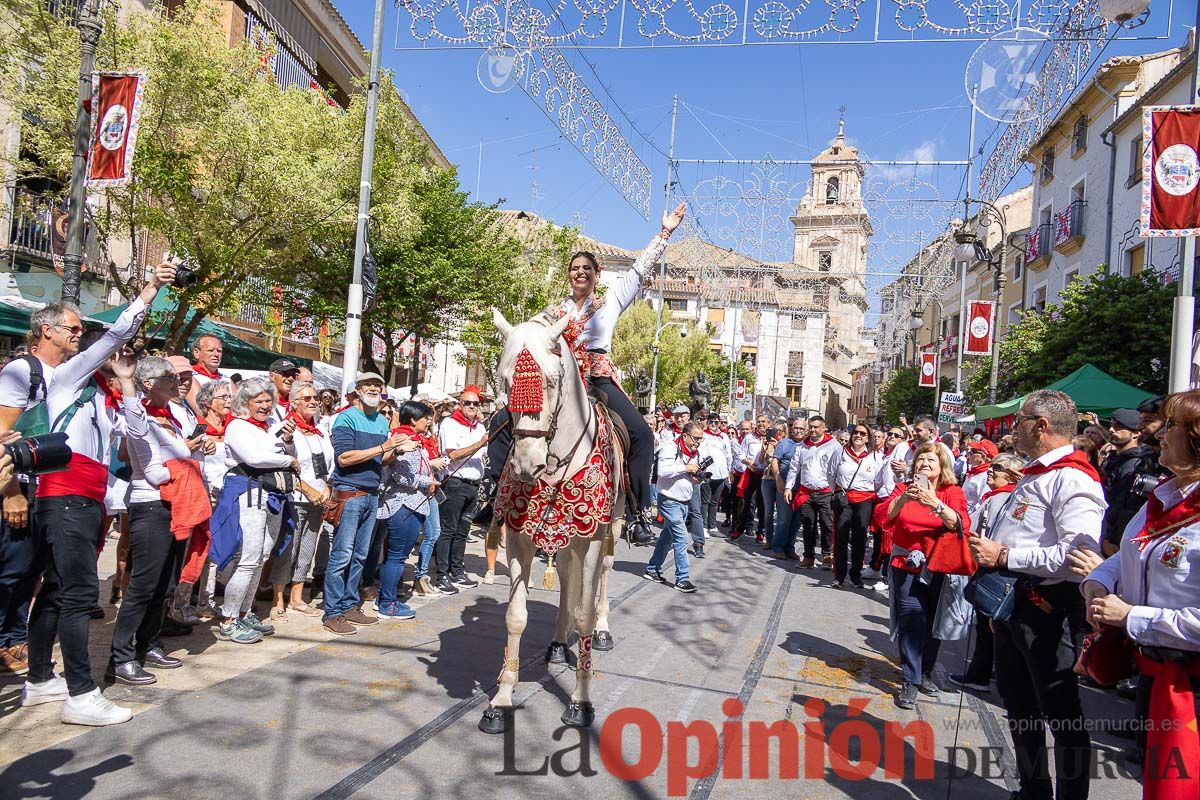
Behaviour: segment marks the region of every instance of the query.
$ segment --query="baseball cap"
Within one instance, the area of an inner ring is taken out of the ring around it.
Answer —
[[[370,381],[375,381],[386,385],[382,376],[374,372],[359,372],[355,382],[355,386]]]
[[[189,360],[182,356],[174,355],[167,358],[173,369],[176,375],[192,372],[192,366]]]
[[[296,371],[300,368],[294,362],[286,358],[280,358],[273,361],[269,366],[269,372],[282,374],[291,371]]]
[[[1116,409],[1111,416],[1112,421],[1130,430],[1136,431],[1139,427],[1140,423],[1140,415],[1135,409]]]

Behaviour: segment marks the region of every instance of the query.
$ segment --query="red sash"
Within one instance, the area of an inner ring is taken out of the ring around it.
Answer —
[[[45,474],[38,478],[36,497],[82,496],[103,504],[107,490],[108,470],[106,466],[86,456],[76,453],[72,453],[68,468],[64,471]]]
[[[1143,800],[1194,800],[1200,796],[1200,775],[1195,767],[1200,761],[1200,737],[1197,733],[1197,719],[1190,677],[1200,678],[1200,658],[1184,663],[1177,661],[1157,662],[1137,652],[1135,657],[1140,673],[1153,679],[1150,697],[1144,771]]]
[[[876,495],[874,491],[860,490],[847,490],[847,497],[851,503],[859,503],[876,499]]]

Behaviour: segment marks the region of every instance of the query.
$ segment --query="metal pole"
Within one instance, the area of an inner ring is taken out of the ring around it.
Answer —
[[[659,299],[656,317],[656,332],[654,337],[650,399],[650,408],[651,414],[657,406],[657,383],[659,348],[659,337],[661,333],[663,309],[665,304],[664,298],[665,276],[665,258],[659,262]],[[669,212],[674,166],[673,155],[674,151],[678,106],[678,97],[676,94],[673,99],[671,130],[668,151],[668,166],[664,190],[664,215]]]
[[[1177,295],[1174,300],[1173,311],[1169,382],[1168,390],[1172,393],[1184,391],[1190,387],[1191,375],[1195,304],[1193,293],[1196,237],[1186,237],[1183,241],[1180,271],[1177,284]],[[1192,35],[1192,53],[1193,65],[1191,85],[1191,102],[1196,102],[1200,83],[1200,4],[1198,4],[1195,28]]]
[[[959,324],[957,333],[955,389],[956,395],[962,391],[962,363],[966,324],[966,309],[965,284],[967,272],[967,261],[961,265],[959,281],[960,285]],[[976,118],[976,105],[978,85],[972,86],[968,154],[965,184],[966,199],[964,203],[964,227],[969,219],[969,205],[972,186],[973,160],[975,156]]]
[[[999,260],[995,267],[996,273],[993,294],[993,315],[991,327],[992,335],[992,346],[988,398],[988,403],[994,405],[997,401],[997,390],[999,359],[999,343],[1000,337],[998,326],[1000,319],[1000,310],[1005,277],[1004,267],[1006,254],[1007,235],[1005,225],[1000,222],[1001,234],[1001,241],[999,253]]]
[[[98,45],[103,29],[103,23],[99,15],[99,0],[88,0],[80,8],[78,26],[81,43],[81,58],[68,210],[68,226],[63,265],[61,300],[75,305],[79,303],[85,232],[85,193],[86,171],[91,138],[93,76]]]
[[[940,301],[934,297],[933,301],[936,305],[937,317],[931,336],[933,340],[935,349],[935,378],[933,410],[933,416],[936,424],[939,416],[940,406],[939,400],[940,388],[941,351],[943,340],[941,330],[944,313],[944,308]]]
[[[344,392],[353,387],[358,373],[363,306],[362,265],[366,250],[376,132],[376,119],[380,79],[380,61],[382,51],[386,0],[376,0],[367,100],[364,141],[360,175],[360,187],[354,259],[352,269],[352,280],[348,290],[347,310],[345,328],[342,386]]]
[[[420,365],[420,356],[421,338],[419,334],[415,334],[414,349],[411,365],[412,373],[410,379],[410,399],[415,398],[417,394],[420,381],[419,375]]]

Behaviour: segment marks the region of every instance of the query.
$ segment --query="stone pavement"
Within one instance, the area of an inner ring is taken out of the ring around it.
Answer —
[[[541,566],[535,567],[513,733],[489,737],[476,729],[503,656],[506,581],[419,604],[416,621],[382,622],[347,638],[327,635],[317,620],[294,616],[272,637],[250,647],[216,641],[205,626],[175,643],[186,667],[160,673],[152,687],[109,688],[115,700],[134,705],[137,715],[127,724],[97,730],[61,725],[54,704],[20,710],[18,681],[0,683],[0,798],[329,798],[472,798],[496,794],[534,798],[575,798],[585,792],[599,796],[725,798],[941,798],[949,796],[1003,800],[1015,786],[1004,721],[995,693],[943,692],[939,699],[922,698],[916,711],[900,711],[892,702],[898,675],[884,595],[831,588],[830,573],[767,559],[752,541],[711,540],[708,559],[691,561],[698,594],[686,595],[639,578],[650,550],[619,545],[611,589],[616,650],[594,654],[596,723],[587,733],[561,727],[559,718],[575,679],[565,667],[547,668],[541,656],[550,637],[558,593],[541,590]],[[1111,694],[1087,691],[1092,716],[1110,729],[1131,716],[1131,705]],[[1138,783],[1106,766],[1109,776],[1093,782],[1091,796],[1103,800],[1139,796]],[[106,621],[92,623],[93,666],[101,674],[111,636],[112,608]],[[725,752],[718,774],[702,777],[701,742],[716,746],[718,734]],[[1097,746],[1114,763],[1130,741],[1102,731],[1093,735]],[[961,672],[963,649],[946,645],[938,673]],[[772,729],[781,736],[764,748],[754,721],[791,723]],[[467,567],[478,575],[483,569],[480,542],[470,544]],[[609,769],[619,751],[626,765],[645,764],[620,778]],[[786,777],[791,760],[780,755],[780,742],[795,759],[798,778]],[[112,571],[110,546],[100,562],[105,579]],[[638,719],[622,735],[613,723]],[[986,753],[1001,767],[980,766]],[[908,738],[893,735],[905,724]]]

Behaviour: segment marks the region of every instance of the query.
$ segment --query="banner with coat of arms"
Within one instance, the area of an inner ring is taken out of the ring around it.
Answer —
[[[130,179],[132,162],[140,123],[146,76],[143,72],[129,73],[99,72],[93,75],[93,88],[91,106],[93,136],[89,149],[87,169],[87,187],[112,187],[126,185]]]
[[[995,304],[988,301],[971,301],[967,325],[966,345],[963,352],[966,356],[986,356],[991,354]]]
[[[1200,105],[1178,105],[1174,106],[1146,106],[1143,111],[1143,179],[1140,235],[1144,237],[1179,237],[1200,235],[1200,114]]]

